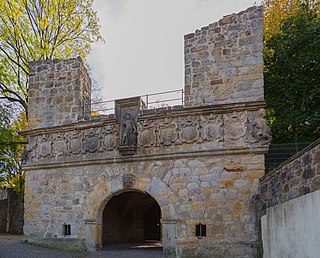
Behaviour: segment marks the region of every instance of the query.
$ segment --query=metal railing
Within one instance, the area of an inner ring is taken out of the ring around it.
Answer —
[[[178,89],[180,90],[175,90],[157,93],[147,94],[140,96],[144,104],[140,112],[142,112],[146,110],[170,107],[175,106],[184,106],[184,93],[183,89]],[[115,100],[109,100],[107,101],[95,102],[91,103],[91,115],[93,116],[106,115],[110,115],[115,113]]]

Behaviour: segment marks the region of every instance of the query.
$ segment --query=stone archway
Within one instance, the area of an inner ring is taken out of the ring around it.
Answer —
[[[101,250],[103,246],[103,241],[102,237],[103,233],[103,213],[108,202],[114,197],[126,192],[138,192],[146,194],[152,197],[156,202],[158,204],[161,211],[161,238],[163,245],[163,253],[175,253],[176,248],[177,230],[177,226],[178,220],[175,205],[178,201],[178,198],[174,192],[160,179],[155,177],[151,178],[144,178],[140,177],[136,178],[135,183],[130,189],[124,187],[121,176],[112,178],[114,179],[103,182],[101,182],[94,186],[91,192],[87,197],[84,203],[85,238],[86,242],[86,246],[89,251]]]
[[[108,244],[123,243],[140,243],[154,241],[161,241],[161,225],[160,221],[161,217],[161,211],[159,206],[155,199],[146,193],[138,191],[125,191],[115,195],[106,203],[102,216],[102,244],[105,248]]]

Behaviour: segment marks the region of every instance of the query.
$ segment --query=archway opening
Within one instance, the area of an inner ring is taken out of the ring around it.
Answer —
[[[136,249],[140,246],[161,247],[161,226],[160,222],[161,218],[161,210],[156,200],[146,193],[135,191],[129,191],[114,196],[109,200],[104,209],[102,217],[103,226],[102,235],[102,242],[104,247],[113,246],[117,244],[129,244],[133,249],[132,244],[136,244]]]

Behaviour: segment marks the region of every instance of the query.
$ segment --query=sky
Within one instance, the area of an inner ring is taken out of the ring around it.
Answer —
[[[107,43],[93,45],[91,53],[87,60],[92,72],[92,76],[97,82],[101,89],[101,97],[105,100],[110,100],[179,89],[184,88],[184,36],[220,19],[224,16],[242,11],[255,4],[255,0],[94,0],[94,7],[101,22],[101,34]]]

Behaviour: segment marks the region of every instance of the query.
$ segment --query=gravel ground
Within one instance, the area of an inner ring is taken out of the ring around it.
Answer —
[[[71,252],[44,248],[20,243],[22,236],[0,235],[0,258],[92,258],[104,257],[117,258],[158,258],[162,257],[162,248],[155,245],[136,245],[132,246],[126,245],[111,245],[106,249],[96,253],[87,253]]]

